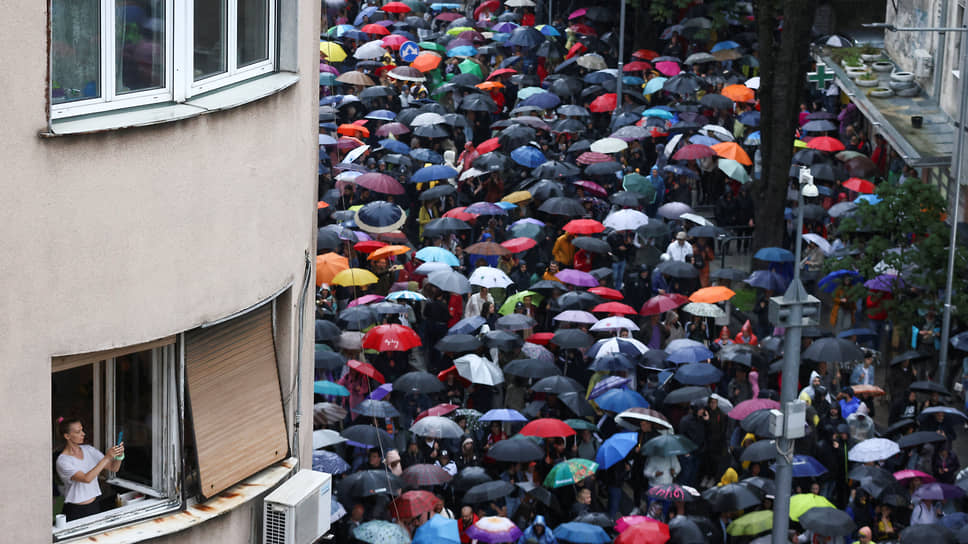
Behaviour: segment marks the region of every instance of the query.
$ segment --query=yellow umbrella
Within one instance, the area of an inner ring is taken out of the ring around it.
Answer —
[[[347,54],[346,53],[339,44],[331,42],[320,42],[320,52],[326,55],[326,60],[332,62],[341,62],[347,58]]]
[[[330,252],[316,257],[316,285],[319,286],[323,284],[331,283],[336,275],[340,272],[349,268],[347,258],[336,253]]]
[[[805,142],[801,140],[798,139],[794,141],[794,147],[797,148],[808,148],[808,144]]]
[[[350,268],[341,271],[334,276],[331,282],[332,284],[346,286],[362,286],[375,283],[379,280],[373,273],[367,270],[358,268]]]
[[[801,515],[811,508],[818,507],[825,507],[836,508],[829,500],[822,496],[810,493],[802,493],[793,495],[790,500],[790,519],[794,521],[798,521]]]
[[[503,201],[516,204],[532,199],[533,195],[529,191],[523,190],[521,191],[516,191],[509,194],[502,198],[502,202]]]
[[[448,30],[446,34],[453,35],[458,35],[463,32],[468,31],[474,31],[475,29],[470,27],[464,26],[456,27]]]

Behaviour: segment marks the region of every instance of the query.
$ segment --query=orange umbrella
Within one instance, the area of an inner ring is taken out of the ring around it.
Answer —
[[[320,209],[324,209],[329,207],[329,204],[324,201],[318,201],[317,208]]]
[[[368,129],[362,126],[354,124],[343,124],[338,127],[337,132],[345,136],[356,137],[369,137],[370,133]]]
[[[410,247],[403,245],[389,245],[378,248],[367,257],[368,260],[376,260],[389,258],[406,253],[412,249]]]
[[[750,166],[753,164],[752,161],[748,155],[738,143],[734,142],[725,142],[712,145],[711,147],[720,157],[734,160],[744,165]]]
[[[497,81],[486,81],[475,86],[478,88],[487,91],[496,90],[504,88],[503,84]]]
[[[697,290],[688,297],[691,302],[704,303],[714,303],[728,300],[737,294],[732,290],[723,286],[712,286]]]
[[[742,84],[733,84],[735,85],[730,85],[722,89],[721,94],[729,98],[735,102],[750,102],[754,101],[754,91]]]
[[[855,395],[862,396],[882,396],[887,393],[881,388],[877,386],[873,385],[855,385],[851,387]]]
[[[331,252],[316,256],[316,285],[319,286],[323,284],[331,283],[336,274],[349,268],[348,259],[336,253]]]
[[[442,58],[439,54],[430,51],[426,51],[421,53],[415,58],[411,64],[412,67],[422,72],[428,72],[435,69],[440,65]]]

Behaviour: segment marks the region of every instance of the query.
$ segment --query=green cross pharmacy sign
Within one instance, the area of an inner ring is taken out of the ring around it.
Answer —
[[[807,72],[807,79],[809,83],[814,83],[819,91],[826,88],[828,82],[832,81],[837,77],[832,73],[827,73],[825,64],[817,62],[816,72]]]

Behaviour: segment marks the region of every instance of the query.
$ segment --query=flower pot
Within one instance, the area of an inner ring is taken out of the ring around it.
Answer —
[[[849,67],[845,69],[848,76],[852,78],[855,78],[868,73],[867,68],[863,67]]]
[[[878,79],[863,79],[858,77],[858,78],[854,80],[856,85],[859,87],[871,88],[876,87],[881,83]]]
[[[895,94],[900,97],[914,97],[920,95],[920,88],[918,85],[914,85],[914,86],[895,91]]]
[[[870,91],[869,94],[871,97],[880,98],[885,98],[893,96],[894,91],[888,88],[878,87]]]
[[[877,61],[871,64],[871,68],[876,72],[890,72],[894,70],[894,66],[892,62],[886,61]]]
[[[892,80],[888,82],[888,87],[895,91],[895,92],[913,87],[917,85],[914,81],[906,81]]]
[[[860,56],[862,60],[866,63],[872,63],[881,59],[882,55],[879,53],[875,54],[861,54]]]

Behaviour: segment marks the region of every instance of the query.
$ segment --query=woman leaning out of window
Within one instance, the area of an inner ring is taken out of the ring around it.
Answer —
[[[69,521],[100,513],[100,503],[98,499],[101,494],[98,477],[103,470],[119,471],[124,452],[123,442],[108,449],[106,456],[90,445],[84,444],[85,434],[81,421],[76,418],[62,418],[58,423],[58,430],[67,443],[56,461],[56,471],[64,486],[63,490],[65,498],[63,513]]]

